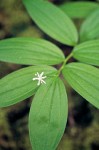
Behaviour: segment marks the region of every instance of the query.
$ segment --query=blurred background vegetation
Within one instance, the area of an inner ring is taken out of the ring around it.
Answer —
[[[66,129],[63,137],[59,145],[57,150],[99,150],[99,112],[96,108],[91,105],[80,96],[66,83],[67,91],[68,91],[69,103],[69,108],[68,121]],[[30,98],[26,100],[10,107],[0,109],[0,150],[32,150],[29,139],[28,126],[28,116],[32,98]],[[72,47],[68,47],[60,44],[50,38],[41,31],[30,18],[23,5],[21,0],[0,0],[0,39],[2,39],[21,36],[22,37],[34,37],[45,38],[51,41],[61,47],[65,55],[69,55],[68,54],[72,49]],[[21,65],[17,65],[10,63],[8,63],[0,62],[0,78],[1,78],[10,73],[23,67],[25,67]],[[57,5],[58,5],[71,0],[49,0]],[[75,22],[77,26],[79,26],[78,22],[80,21],[76,20]]]

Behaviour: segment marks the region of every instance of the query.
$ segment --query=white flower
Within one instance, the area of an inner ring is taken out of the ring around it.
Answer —
[[[34,80],[38,80],[37,86],[38,84],[38,86],[43,83],[46,84],[46,82],[42,79],[45,79],[47,77],[42,75],[45,73],[43,71],[40,75],[38,72],[34,75],[37,77],[32,79],[34,82]]]

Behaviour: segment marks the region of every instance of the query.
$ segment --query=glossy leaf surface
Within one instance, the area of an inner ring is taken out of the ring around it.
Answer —
[[[96,68],[92,66],[80,63],[72,63],[67,65],[66,65],[63,71],[63,74],[65,78],[75,91],[77,91],[81,96],[87,100],[96,107],[99,108],[99,70]]]
[[[51,43],[45,40],[40,39],[28,38],[10,38],[12,39],[2,40],[0,42],[0,60],[3,61],[11,62],[19,64],[34,65],[44,65],[44,64],[48,65],[52,65],[57,64],[63,61],[64,60],[64,56],[62,52],[58,47]]]
[[[53,80],[55,79],[48,79],[46,85],[42,85],[38,90],[33,100],[31,107],[29,119],[29,129],[31,142],[33,149],[34,150],[55,150],[64,132],[66,124],[67,118],[67,97],[65,88],[61,80],[59,79]]]
[[[49,2],[41,0],[23,0],[23,2],[25,6],[31,17],[40,28],[47,34],[58,41],[64,44],[70,45],[74,45],[76,44],[78,40],[78,36],[77,31],[73,23],[68,16],[57,7],[52,4]]]
[[[92,10],[93,11],[99,7],[98,3],[92,2],[87,2],[89,1],[85,2],[72,2],[68,3],[70,2],[63,3],[60,7],[69,17],[74,18],[86,18],[91,12],[92,14]]]
[[[99,37],[99,7],[97,10],[92,13],[90,13],[92,14],[88,16],[82,25],[80,31],[80,41],[82,42],[88,40],[98,39]]]
[[[37,89],[38,88],[37,84],[37,80],[35,81],[31,80],[35,77],[35,73],[39,73],[44,72],[45,74],[43,75],[50,76],[48,75],[56,73],[56,70],[54,68],[47,66],[43,67],[45,66],[30,66],[32,67],[27,67],[14,72],[8,75],[0,80],[0,107],[4,107],[12,105],[17,103],[18,102],[23,100],[33,95]]]
[[[87,63],[93,65],[99,66],[99,40],[93,40],[91,41],[85,42],[76,46],[73,51],[73,57],[78,60],[82,62]]]

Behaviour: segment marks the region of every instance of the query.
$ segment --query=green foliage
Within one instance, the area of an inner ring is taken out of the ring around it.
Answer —
[[[78,60],[84,63],[87,63],[93,65],[99,66],[99,40],[90,40],[92,41],[88,41],[78,45],[74,48],[73,53],[73,57]]]
[[[54,73],[55,75],[56,70],[54,68],[47,66],[31,66],[29,67],[28,67],[21,69],[18,71],[14,72],[9,75],[8,75],[0,80],[0,87],[3,87],[1,88],[0,89],[0,107],[4,107],[12,105],[29,97],[33,95],[36,91],[38,87],[37,86],[37,81],[32,81],[32,79],[35,74],[35,73],[44,71],[45,75],[50,75]]]
[[[8,75],[0,80],[0,107],[4,107],[12,105],[29,97],[35,94],[35,96],[30,109],[29,126],[31,144],[34,150],[55,150],[63,134],[67,120],[68,108],[67,96],[66,91],[64,85],[59,77],[62,72],[63,76],[72,87],[75,90],[83,97],[93,105],[99,109],[99,70],[91,65],[99,66],[99,40],[94,40],[99,38],[99,23],[98,19],[99,13],[99,9],[98,9],[90,15],[86,19],[82,25],[80,31],[80,41],[85,41],[87,42],[82,43],[77,45],[78,39],[78,35],[76,27],[68,16],[58,8],[49,2],[41,0],[23,0],[23,3],[28,11],[28,12],[35,23],[46,33],[50,36],[63,44],[66,44],[71,46],[75,46],[72,52],[65,58],[61,49],[56,46],[50,42],[42,39],[30,38],[16,38],[8,39],[0,41],[0,60],[19,64],[32,65],[36,65],[34,66],[27,67]],[[73,11],[77,9],[78,4],[82,9],[80,13],[74,14],[74,18],[82,18],[86,16],[94,7],[98,7],[96,3],[82,3],[71,4]],[[67,65],[66,64],[71,57],[72,57],[84,63],[71,63]],[[46,65],[54,65],[63,63],[58,71],[52,67]],[[87,7],[82,7],[82,4],[83,4]],[[77,5],[74,8],[73,10],[73,5]],[[92,65],[83,64],[85,63],[91,64]],[[86,40],[92,39],[91,41],[87,41]],[[69,7],[69,4],[66,6]]]
[[[11,62],[19,64],[36,65],[44,64],[48,65],[52,65],[60,63],[63,61],[64,61],[64,56],[63,54],[58,47],[47,41],[41,39],[25,38],[14,38],[10,39],[4,40],[0,42],[0,60],[5,61]]]
[[[77,31],[74,25],[68,16],[61,11],[61,10],[50,3],[46,1],[40,0],[23,0],[23,2],[29,13],[31,17],[42,30],[50,36],[60,42],[64,44],[73,45],[73,46],[77,43],[78,39]]]
[[[34,99],[33,100],[31,107],[29,121],[30,136],[33,149],[38,150],[46,150],[44,149],[51,150],[55,150],[64,132],[67,118],[67,111],[68,107],[67,102],[67,97],[64,85],[60,79],[58,78],[55,78],[47,80],[46,85],[42,85],[37,92]]]
[[[80,31],[80,41],[82,42],[87,40],[98,39],[99,37],[99,7],[98,9],[94,11],[91,15],[88,16],[82,25]]]
[[[95,67],[80,63],[70,63],[68,66],[67,64],[63,70],[63,74],[65,78],[74,89],[82,96],[96,107],[99,109],[99,97],[98,99],[99,93],[99,70],[96,68]]]
[[[60,7],[69,17],[74,18],[86,18],[91,12],[92,14],[92,10],[93,11],[99,7],[99,5],[98,4],[94,2],[90,2],[86,1],[85,2],[81,1],[82,2],[73,2],[67,3],[67,2],[61,5]]]

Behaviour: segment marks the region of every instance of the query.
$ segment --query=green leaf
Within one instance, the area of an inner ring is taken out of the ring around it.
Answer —
[[[78,36],[77,31],[73,23],[68,16],[57,7],[52,4],[49,2],[41,0],[23,0],[23,2],[31,17],[40,28],[47,34],[58,41],[64,44],[70,45],[74,45],[76,44],[78,40]]]
[[[35,78],[35,73],[39,73],[44,72],[44,75],[49,76],[51,75],[49,74],[55,74],[56,72],[57,71],[53,68],[48,66],[29,66],[31,67],[27,67],[14,72],[8,75],[0,80],[0,107],[4,107],[15,104],[18,102],[23,100],[33,95],[37,89],[38,88],[37,84],[37,80],[35,81],[31,80],[33,79],[34,76]]]
[[[93,11],[99,7],[98,3],[92,2],[87,2],[89,1],[85,2],[73,2],[67,3],[67,2],[61,5],[60,6],[60,7],[69,17],[74,18],[85,18]]]
[[[99,37],[99,7],[97,10],[92,13],[92,14],[88,16],[82,25],[80,31],[80,41],[82,42],[87,40],[98,39]]]
[[[85,42],[76,46],[73,51],[73,57],[78,60],[82,62],[87,63],[93,65],[99,66],[99,40],[93,40],[91,41]]]
[[[64,85],[60,79],[59,78],[55,80],[56,79],[49,78],[51,79],[47,80],[47,84],[46,85],[42,85],[38,90],[33,100],[33,104],[32,102],[29,118],[29,130],[31,142],[33,149],[34,150],[55,150],[64,132],[66,124],[67,118],[67,98],[66,91]]]
[[[63,74],[65,78],[74,89],[76,91],[83,97],[96,107],[99,108],[99,70],[96,68],[92,66],[80,63],[71,63],[67,65],[66,65],[64,69],[63,70]]]
[[[2,40],[0,42],[0,60],[3,61],[11,62],[19,64],[34,65],[52,65],[62,63],[60,62],[64,61],[64,56],[62,52],[58,47],[51,43],[45,40],[32,38],[10,38],[12,39]]]

